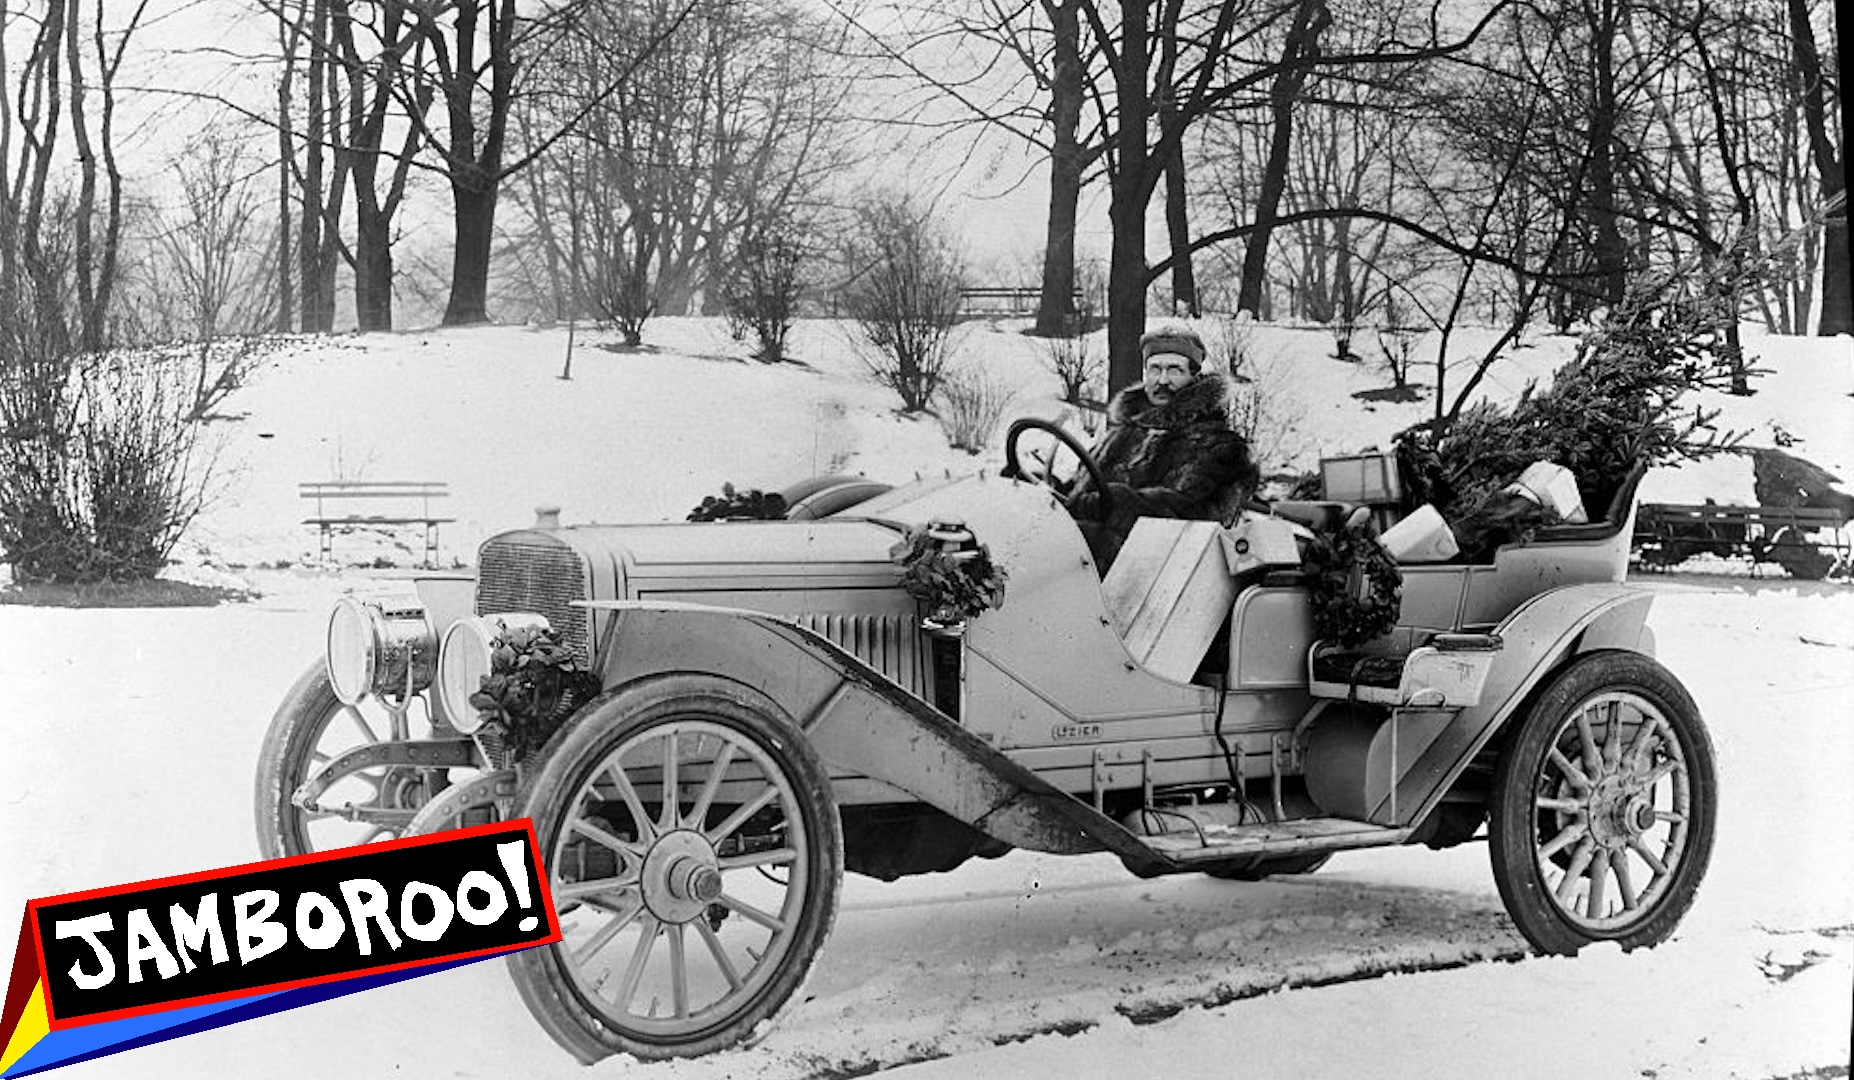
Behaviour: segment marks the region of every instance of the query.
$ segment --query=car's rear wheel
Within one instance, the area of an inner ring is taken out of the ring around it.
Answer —
[[[795,724],[774,703],[749,688],[713,676],[678,674],[635,684],[593,701],[558,733],[523,783],[514,814],[533,818],[563,932],[561,943],[512,955],[509,962],[523,1000],[555,1040],[586,1063],[619,1051],[650,1059],[702,1055],[755,1037],[798,990],[834,920],[843,864],[842,832],[827,774]]]
[[[445,769],[384,765],[353,769],[338,779],[307,809],[294,805],[293,795],[324,764],[347,752],[394,738],[393,711],[374,696],[352,706],[338,700],[320,659],[297,680],[274,715],[261,747],[253,801],[258,839],[264,858],[276,858],[369,843],[399,836],[420,806],[448,783]],[[415,698],[400,720],[410,738],[427,738],[434,732],[422,698]]]
[[[1490,833],[1490,852],[1496,881],[1509,913],[1524,936],[1541,952],[1571,954],[1592,941],[1613,940],[1630,949],[1665,941],[1689,907],[1710,859],[1717,804],[1717,782],[1712,745],[1694,703],[1679,682],[1652,658],[1629,652],[1598,652],[1576,659],[1550,681],[1527,713],[1498,770]]]

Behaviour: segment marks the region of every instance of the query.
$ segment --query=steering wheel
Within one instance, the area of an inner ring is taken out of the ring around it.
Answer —
[[[1092,489],[1100,494],[1100,517],[1104,520],[1111,516],[1113,508],[1112,496],[1102,469],[1090,451],[1073,435],[1057,424],[1035,417],[1025,417],[1014,421],[1008,430],[1004,446],[1005,464],[1000,474],[1007,478],[1018,478],[1026,475],[1020,464],[1017,449],[1019,437],[1026,431],[1034,429],[1045,432],[1073,453],[1087,472],[1092,483]],[[1046,469],[1040,479],[1066,504],[1067,500],[1053,475]]]

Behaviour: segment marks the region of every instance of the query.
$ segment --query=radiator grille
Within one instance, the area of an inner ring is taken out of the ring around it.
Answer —
[[[800,625],[827,638],[916,696],[929,699],[924,637],[918,632],[918,620],[910,616],[855,614],[812,614],[798,617],[795,621]]]
[[[590,659],[589,635],[591,611],[572,606],[572,601],[589,599],[588,571],[578,554],[561,544],[546,539],[524,538],[491,539],[480,551],[476,604],[478,613],[513,612],[538,612],[585,661]]]

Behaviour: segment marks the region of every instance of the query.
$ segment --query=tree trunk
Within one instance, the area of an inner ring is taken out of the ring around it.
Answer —
[[[1115,73],[1119,126],[1114,135],[1117,149],[1110,204],[1112,236],[1108,290],[1109,395],[1140,380],[1142,366],[1138,342],[1144,329],[1146,280],[1145,245],[1147,142],[1148,93],[1146,83],[1149,64],[1147,5],[1143,0],[1120,0],[1122,35],[1121,61]]]
[[[75,214],[75,272],[78,295],[80,330],[80,346],[86,353],[102,352],[104,315],[97,298],[96,263],[92,223],[96,220],[97,173],[95,152],[91,144],[86,106],[87,90],[81,44],[80,4],[72,2],[63,10],[67,20],[64,41],[68,54],[67,73],[71,126],[78,157],[80,182]]]
[[[1293,108],[1306,79],[1306,68],[1299,65],[1303,59],[1317,54],[1319,36],[1331,20],[1322,0],[1301,0],[1283,48],[1282,68],[1269,90],[1272,127],[1269,151],[1257,197],[1251,231],[1246,241],[1237,308],[1259,315],[1262,293],[1266,285],[1268,248],[1286,184],[1292,138]]]
[[[1201,315],[1193,271],[1183,141],[1180,136],[1165,163],[1166,201],[1166,218],[1171,257],[1173,312],[1195,318]],[[1177,125],[1175,105],[1169,100],[1161,105],[1161,130],[1168,130]]]
[[[299,277],[301,288],[301,330],[312,333],[332,332],[332,306],[322,290],[326,276],[322,267],[325,246],[323,234],[325,145],[327,140],[328,119],[325,115],[328,36],[326,0],[306,0],[313,8],[308,37],[307,102],[304,169],[301,184],[301,213],[298,245]]]
[[[357,328],[362,331],[390,331],[393,327],[393,262],[390,231],[391,215],[361,212],[357,204],[354,275],[354,288]]]
[[[1626,290],[1627,254],[1620,228],[1614,154],[1618,116],[1615,81],[1614,37],[1622,20],[1619,6],[1627,0],[1600,0],[1601,17],[1593,28],[1595,97],[1591,123],[1591,158],[1589,170],[1590,216],[1595,231],[1594,246],[1599,294],[1603,302],[1612,305],[1620,302]]]
[[[288,124],[289,108],[288,76],[286,71],[285,81],[279,85],[278,161],[278,207],[277,230],[278,254],[276,269],[277,306],[273,329],[279,333],[287,333],[292,329],[295,306],[293,288],[292,257],[292,229],[290,221],[290,202],[292,146]]]
[[[1087,329],[1073,325],[1072,311],[1075,282],[1075,230],[1079,197],[1082,184],[1083,156],[1077,139],[1084,100],[1083,70],[1080,55],[1080,31],[1079,0],[1061,3],[1045,2],[1044,9],[1051,17],[1054,58],[1051,91],[1052,140],[1050,190],[1041,290],[1034,334],[1044,337],[1062,336]]]
[[[451,169],[454,216],[454,245],[450,296],[441,323],[447,327],[487,322],[487,282],[490,263],[498,185],[472,163],[454,162]]]
[[[1845,144],[1837,145],[1844,136],[1845,125],[1832,139],[1827,129],[1827,110],[1824,99],[1830,91],[1824,84],[1820,60],[1806,0],[1787,0],[1794,58],[1803,93],[1803,112],[1820,191],[1824,201],[1845,193]],[[1854,297],[1850,291],[1850,255],[1846,205],[1827,218],[1821,250],[1822,276],[1821,306],[1817,334],[1823,336],[1854,332]]]

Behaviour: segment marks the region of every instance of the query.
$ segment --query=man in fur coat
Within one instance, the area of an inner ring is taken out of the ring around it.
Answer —
[[[1232,485],[1251,494],[1259,478],[1244,439],[1229,428],[1225,379],[1214,373],[1204,374],[1205,347],[1200,337],[1190,328],[1175,324],[1148,331],[1142,338],[1143,382],[1120,391],[1109,405],[1108,428],[1093,451],[1107,485],[1105,500],[1084,470],[1067,504],[1080,524],[1102,575],[1108,569],[1138,517],[1149,516],[1215,520]]]

